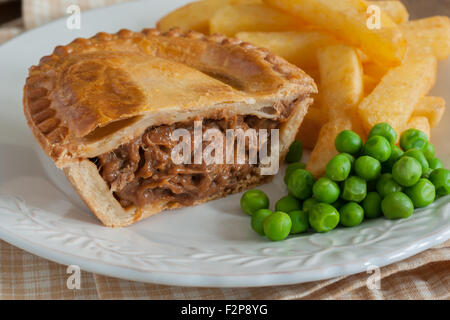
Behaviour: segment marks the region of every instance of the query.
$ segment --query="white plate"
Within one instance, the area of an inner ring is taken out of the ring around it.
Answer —
[[[99,31],[114,32],[123,27],[137,30],[154,25],[159,17],[185,1],[158,1],[129,3],[89,12],[82,15],[82,29],[78,31],[66,30],[64,19],[27,33],[1,46],[0,53],[0,237],[11,244],[38,255],[63,264],[78,264],[83,270],[127,279],[172,285],[226,287],[264,286],[297,283],[322,279],[365,271],[370,266],[383,266],[408,257],[450,239],[450,198],[441,199],[426,210],[419,210],[410,219],[395,221],[382,219],[366,222],[357,227],[348,229],[339,228],[327,234],[309,234],[290,238],[284,242],[273,243],[257,235],[251,230],[249,218],[239,210],[239,194],[196,207],[162,213],[127,228],[111,229],[101,226],[80,200],[63,176],[43,154],[26,126],[22,111],[22,90],[28,67],[37,63],[40,57],[51,52],[56,45],[66,43],[79,36],[90,36]],[[434,134],[434,143],[448,168],[450,164],[450,148],[447,140],[450,135],[450,119],[448,114]],[[448,62],[440,65],[439,80],[433,94],[444,96],[449,102],[450,66]],[[280,176],[274,182],[263,187],[273,202],[287,192]]]

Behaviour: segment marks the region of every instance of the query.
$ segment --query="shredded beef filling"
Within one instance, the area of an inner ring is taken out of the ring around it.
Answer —
[[[134,205],[142,207],[155,202],[163,201],[191,205],[198,199],[204,199],[218,193],[234,190],[239,183],[249,178],[249,175],[255,175],[257,166],[250,164],[246,160],[244,164],[212,164],[208,165],[204,162],[200,164],[194,164],[192,155],[191,164],[175,164],[171,158],[171,150],[180,141],[173,141],[170,136],[174,130],[180,128],[190,131],[193,151],[194,133],[194,123],[175,123],[177,124],[151,127],[139,138],[109,153],[104,154],[92,160],[96,163],[103,178],[109,185],[116,198],[124,208]],[[273,129],[278,127],[279,122],[250,116],[230,119],[212,120],[204,120],[202,126],[203,132],[209,129],[217,129],[225,136],[226,129]],[[205,141],[202,148],[204,148],[211,142]]]

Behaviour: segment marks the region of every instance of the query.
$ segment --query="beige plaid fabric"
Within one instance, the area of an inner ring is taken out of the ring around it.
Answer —
[[[81,289],[68,289],[66,283],[69,276],[66,272],[66,267],[43,259],[0,241],[0,299],[194,299],[198,300],[215,299],[450,299],[450,241],[438,247],[430,249],[410,258],[381,269],[381,278],[379,289],[368,289],[367,281],[371,274],[364,273],[327,280],[287,286],[252,288],[193,288],[157,285],[134,282],[83,272],[81,273]]]
[[[23,4],[23,19],[25,28],[28,29],[36,27],[54,20],[67,14],[66,11],[69,5],[78,5],[82,11],[95,8],[118,3],[130,1],[131,0],[22,0]]]
[[[0,27],[0,44],[1,44],[18,35],[23,32],[24,28],[22,19],[18,19],[4,25]]]
[[[450,299],[450,241],[412,257],[381,269],[380,289],[369,289],[366,283],[371,274],[364,273],[322,281],[287,286],[256,288],[192,288],[156,285],[127,281],[85,272],[81,272],[81,289],[68,289],[67,282],[69,276],[66,272],[66,266],[57,264],[23,251],[0,240],[0,299],[195,299],[199,300],[210,299]],[[82,10],[120,2],[124,2],[128,0],[23,0],[23,18],[0,28],[0,44],[23,31],[51,21],[66,14],[66,7],[71,4],[79,4]]]

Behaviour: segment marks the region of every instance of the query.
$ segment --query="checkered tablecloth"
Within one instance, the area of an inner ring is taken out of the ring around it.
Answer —
[[[381,269],[379,286],[367,285],[372,273],[362,273],[350,276],[296,285],[272,287],[228,289],[212,288],[193,288],[155,285],[122,280],[81,271],[81,289],[69,289],[67,285],[68,278],[67,267],[44,259],[0,241],[0,299],[196,299],[200,300],[209,299],[450,299],[450,241],[412,257]],[[82,10],[130,0],[23,0],[23,15],[21,19],[0,27],[0,44],[26,30],[48,22],[66,14],[66,5],[78,3]]]
[[[168,286],[148,284],[118,279],[85,272],[81,272],[80,283],[80,289],[68,289],[67,282],[69,275],[65,266],[54,263],[0,241],[0,299],[195,299],[199,300],[214,299],[450,299],[450,241],[441,246],[426,251],[410,258],[381,269],[379,286],[369,280],[370,286],[367,286],[368,280],[374,273],[364,273],[322,281],[286,286],[254,288],[225,288],[195,288]]]

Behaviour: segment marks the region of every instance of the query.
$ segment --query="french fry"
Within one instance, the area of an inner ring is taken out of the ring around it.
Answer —
[[[435,55],[438,59],[445,60],[450,54],[450,19],[445,16],[437,16],[434,17],[411,21],[400,26],[405,38],[408,42],[408,46],[417,52]]]
[[[432,137],[431,136],[430,132],[431,130],[428,118],[422,116],[418,116],[416,117],[412,117],[407,124],[405,130],[410,129],[412,128],[417,129],[427,134],[428,138]]]
[[[389,70],[388,68],[377,63],[373,62],[368,62],[363,64],[364,75],[365,74],[366,74],[379,81]]]
[[[380,81],[376,79],[369,75],[364,74],[363,76],[364,90],[364,96],[366,96],[370,94],[378,84],[379,82]]]
[[[219,9],[223,6],[228,4],[228,0],[217,0],[213,1],[198,1],[190,3],[171,12],[162,18],[157,23],[157,28],[162,31],[167,31],[174,27],[178,27],[183,31],[193,30],[207,34],[209,31],[209,18]]]
[[[346,116],[350,118],[352,125],[352,131],[353,131],[359,135],[363,141],[364,142],[366,141],[368,136],[366,133],[360,118],[356,109]]]
[[[352,123],[350,118],[343,116],[332,120],[324,124],[321,129],[318,138],[317,142],[310,156],[306,169],[312,173],[314,177],[318,178],[324,174],[327,163],[338,153],[335,148],[334,143],[336,137],[341,131],[346,130],[352,130]]]
[[[326,119],[319,108],[315,107],[310,107],[304,119],[297,135],[297,139],[303,142],[304,147],[309,149],[313,149],[315,147],[319,134],[321,127],[325,123],[324,119]]]
[[[445,100],[440,97],[427,96],[422,98],[415,108],[412,117],[426,117],[428,120],[431,127],[432,128],[436,127],[440,122],[445,111]]]
[[[317,59],[317,49],[325,46],[336,45],[341,43],[335,36],[323,30],[310,30],[311,26],[302,26],[300,31],[268,32],[238,32],[235,36],[244,41],[249,42],[261,47],[265,47],[281,57],[303,69],[315,68],[318,66]],[[369,58],[361,50],[357,49],[358,56],[362,62],[369,62]]]
[[[411,116],[415,107],[419,102],[422,97],[426,95],[434,84],[436,79],[436,71],[437,65],[435,57],[430,55],[423,56],[410,53],[407,57],[402,65],[389,71],[381,80],[377,87],[373,90],[371,94],[364,98],[358,107],[358,111],[366,132],[369,132],[372,127],[378,123],[384,122],[388,122],[399,132],[405,127]]]
[[[370,57],[379,62],[388,66],[394,66],[399,65],[403,58],[406,51],[406,42],[398,26],[382,11],[380,16],[381,28],[369,28],[367,15],[368,3],[362,0],[341,0],[337,1],[323,0],[264,0],[264,2],[274,7],[285,11],[297,16],[307,22],[318,26],[333,33],[347,44],[359,48]]]
[[[343,45],[338,45],[320,48],[318,51],[318,57],[320,76],[321,107],[327,113],[330,120],[347,113],[355,111],[358,104],[362,98],[364,93],[363,78],[363,70],[357,54],[354,48]]]
[[[260,3],[262,0],[205,0],[201,1],[197,1],[190,3],[171,12],[159,20],[156,27],[162,31],[167,31],[174,27],[178,27],[183,31],[193,30],[207,34],[209,33],[209,20],[219,9],[229,4],[244,3]]]
[[[338,153],[334,144],[336,137],[342,130],[351,130],[360,135],[363,141],[367,140],[367,136],[362,127],[356,112],[352,111],[345,115],[341,115],[334,119],[331,119],[321,127],[318,136],[317,141],[311,153],[306,169],[310,171],[316,178],[321,176],[324,174],[327,163]]]
[[[316,144],[311,154],[308,164],[308,169],[317,177],[323,174],[327,163],[337,152],[334,146],[334,140],[339,132],[346,129],[354,130],[360,134],[364,135],[364,131],[358,118],[357,119],[356,108],[363,95],[363,74],[362,67],[357,52],[354,48],[343,45],[337,45],[320,48],[318,50],[318,59],[320,75],[320,98],[318,102],[320,106],[321,113],[327,115],[321,117],[329,120],[322,126],[318,135]],[[312,130],[317,130],[322,122],[320,118],[316,124],[312,124],[306,123],[311,127],[301,128],[300,136],[307,136],[313,144],[316,133]],[[308,136],[307,129],[314,132]]]
[[[213,15],[210,21],[210,34],[219,33],[229,36],[233,36],[239,32],[250,31],[262,31],[271,32],[278,31],[295,30],[299,28],[299,26],[304,25],[299,19],[274,8],[268,6],[264,4],[247,4],[243,4],[229,5],[222,8]]]
[[[336,37],[328,33],[317,31],[299,31],[295,32],[241,32],[235,35],[236,37],[244,41],[249,42],[261,47],[264,47],[270,50],[274,53],[284,58],[288,61],[302,68],[315,68],[318,66],[317,59],[317,50],[322,47],[339,43]]]
[[[398,24],[406,22],[409,20],[409,14],[406,8],[402,3],[401,1],[396,0],[394,1],[366,1],[370,4],[379,6],[381,10],[388,14],[393,21]]]
[[[370,58],[362,51],[358,48],[355,48],[358,54],[359,58],[362,64],[363,63],[368,63],[370,60]],[[332,45],[331,43],[330,45]]]

